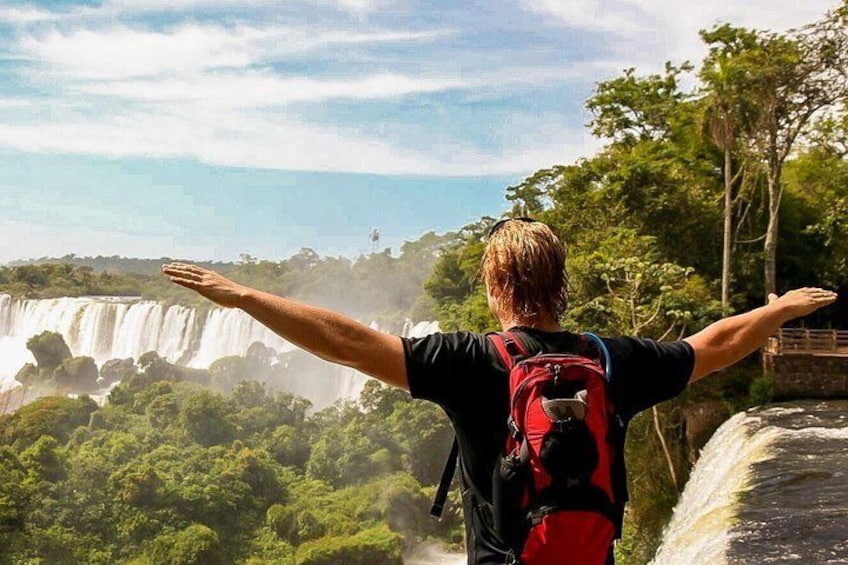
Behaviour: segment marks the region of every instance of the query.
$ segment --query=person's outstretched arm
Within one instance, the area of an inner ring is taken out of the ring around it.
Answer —
[[[239,308],[291,343],[327,361],[351,367],[391,385],[408,390],[408,386],[402,342],[399,337],[383,333],[336,312],[308,305],[240,285],[215,272],[198,266],[179,263],[171,263],[162,267],[162,271],[174,283],[195,291],[222,307]]]
[[[729,317],[712,324],[703,330],[685,339],[693,348],[695,353],[695,363],[690,382],[694,381],[737,362],[764,345],[769,337],[775,333],[783,324],[793,319],[804,316],[822,307],[833,303],[837,297],[837,293],[819,288],[801,288],[789,292],[778,298],[775,294],[770,295],[768,304],[745,313]]]

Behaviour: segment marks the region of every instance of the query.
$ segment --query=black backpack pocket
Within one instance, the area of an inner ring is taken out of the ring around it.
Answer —
[[[597,466],[599,457],[597,445],[591,432],[583,420],[569,420],[554,423],[553,427],[544,438],[540,452],[540,459],[543,466],[553,477],[566,482],[569,486],[589,481],[594,470]]]

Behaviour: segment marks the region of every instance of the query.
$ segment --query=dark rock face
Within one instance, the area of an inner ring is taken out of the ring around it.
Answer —
[[[811,398],[848,398],[848,356],[813,354],[767,354],[765,360],[766,370],[774,376],[775,384],[775,398],[781,400]]]
[[[99,385],[102,387],[108,386],[115,382],[119,382],[128,380],[137,374],[138,370],[137,366],[132,358],[124,359],[113,359],[104,363],[100,371],[100,380]]]
[[[64,361],[53,371],[53,380],[60,389],[76,392],[91,392],[97,389],[98,371],[93,358],[89,357],[75,357]]]
[[[39,369],[46,371],[50,371],[56,368],[64,361],[71,358],[72,354],[64,339],[60,333],[45,331],[29,339],[26,345],[35,358]]]
[[[722,423],[730,417],[730,411],[727,405],[720,400],[708,400],[688,405],[683,408],[683,416],[685,423],[685,430],[688,452],[688,458],[691,466],[697,461],[699,453]]]
[[[30,387],[38,385],[41,379],[40,378],[41,374],[36,366],[30,363],[26,363],[18,372],[15,376],[15,380],[25,386]]]

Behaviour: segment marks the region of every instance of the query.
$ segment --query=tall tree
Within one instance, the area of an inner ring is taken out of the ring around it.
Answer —
[[[828,14],[823,20],[786,34],[756,31],[754,45],[738,54],[733,62],[744,69],[746,83],[756,107],[756,120],[749,139],[750,145],[757,152],[759,164],[765,169],[768,194],[768,221],[764,243],[764,278],[766,295],[776,292],[776,259],[779,213],[783,189],[782,180],[783,166],[798,142],[807,132],[815,117],[845,98],[848,91],[848,2],[844,2],[841,7]]]
[[[571,167],[563,168],[562,181],[551,194],[555,205],[574,193],[573,188],[580,187],[577,204],[600,195],[607,224],[625,225],[645,235],[655,236],[666,257],[672,261],[693,266],[704,273],[717,269],[719,255],[713,244],[719,224],[714,198],[715,186],[715,152],[706,147],[697,124],[700,104],[691,91],[682,89],[681,84],[692,67],[688,63],[678,66],[667,63],[663,73],[640,76],[629,69],[622,76],[600,83],[586,105],[593,115],[590,125],[594,134],[612,141],[596,157],[580,162],[582,173]],[[578,213],[581,220],[587,215]]]
[[[756,35],[741,28],[734,28],[726,24],[709,31],[701,31],[701,37],[710,47],[709,53],[703,62],[699,74],[704,87],[704,127],[710,139],[723,154],[723,230],[721,296],[722,309],[727,310],[729,306],[729,296],[731,252],[733,234],[732,223],[734,204],[734,187],[744,169],[740,166],[737,172],[733,171],[733,155],[740,133],[749,131],[753,114],[753,108],[745,87],[745,72],[735,62],[735,57],[754,46]]]

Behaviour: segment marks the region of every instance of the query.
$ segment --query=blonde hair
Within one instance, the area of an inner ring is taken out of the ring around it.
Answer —
[[[567,292],[568,280],[565,263],[566,255],[565,246],[545,223],[510,220],[495,228],[489,238],[482,260],[481,269],[483,277],[495,302],[496,314],[511,316],[518,320],[532,321],[548,316],[557,321],[567,308]]]

